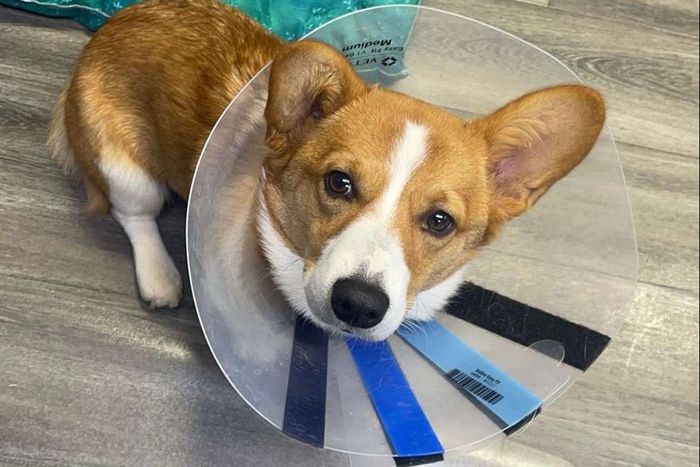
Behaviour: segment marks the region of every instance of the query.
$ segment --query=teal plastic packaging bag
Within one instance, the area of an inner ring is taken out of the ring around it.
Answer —
[[[337,1],[319,0],[223,0],[242,10],[279,36],[287,40],[295,40],[321,25],[333,19],[356,10],[388,4],[418,4],[420,0],[341,0]],[[43,1],[29,0],[0,0],[0,4],[48,16],[71,18],[91,30],[96,30],[110,17],[122,8],[138,2],[138,0],[47,0]]]
[[[370,20],[366,19],[360,21],[354,16],[343,20],[343,27],[335,27],[325,28],[314,34],[314,38],[321,40],[337,48],[350,62],[358,73],[368,82],[386,85],[407,75],[408,72],[404,64],[404,54],[413,26],[417,12],[415,7],[383,8],[379,7],[374,10]]]

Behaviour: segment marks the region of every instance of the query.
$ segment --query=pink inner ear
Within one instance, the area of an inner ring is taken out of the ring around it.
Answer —
[[[555,162],[550,154],[552,146],[547,140],[537,139],[526,146],[509,148],[496,156],[496,161],[493,168],[493,175],[496,185],[502,194],[518,197],[523,191],[538,188],[528,186],[529,181],[540,178],[550,169],[550,165]]]
[[[495,163],[494,170],[494,176],[498,182],[517,178],[519,171],[520,164],[518,160],[517,151],[513,151],[501,158]]]
[[[513,153],[498,160],[494,165],[493,175],[495,184],[497,189],[502,195],[511,196],[518,196],[517,181],[520,176],[522,164],[518,159],[517,153],[514,150]]]

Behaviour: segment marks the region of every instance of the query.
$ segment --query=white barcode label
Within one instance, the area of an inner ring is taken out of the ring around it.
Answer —
[[[457,369],[454,369],[447,373],[447,377],[459,388],[463,391],[468,393],[483,400],[489,404],[494,405],[504,399],[503,395],[478,381],[474,378]]]

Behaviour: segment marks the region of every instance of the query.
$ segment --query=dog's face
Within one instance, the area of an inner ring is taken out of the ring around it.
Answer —
[[[337,51],[317,42],[300,42],[291,46],[273,62],[266,115],[268,126],[267,143],[272,152],[265,164],[266,177],[262,188],[263,218],[261,235],[275,278],[296,309],[326,329],[374,340],[384,339],[394,332],[404,319],[427,319],[444,304],[460,284],[466,262],[498,233],[503,223],[527,210],[554,182],[569,172],[588,154],[604,122],[604,108],[599,94],[582,86],[559,87],[530,94],[481,119],[467,122],[424,102],[391,91],[366,86]]]

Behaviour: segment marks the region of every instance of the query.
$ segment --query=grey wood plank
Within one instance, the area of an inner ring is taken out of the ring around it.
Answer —
[[[550,0],[516,0],[514,1],[519,1],[525,3],[527,3],[540,6],[545,7],[549,6],[550,2]]]
[[[585,2],[573,0],[553,0],[549,3],[551,8],[598,18],[607,19],[640,25],[674,34],[685,35],[698,38],[698,2],[694,0],[589,0]]]
[[[636,227],[640,261],[639,281],[692,291],[698,291],[698,160],[650,150],[642,147],[619,143],[618,147],[623,163]]]

